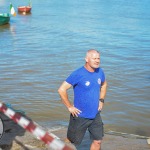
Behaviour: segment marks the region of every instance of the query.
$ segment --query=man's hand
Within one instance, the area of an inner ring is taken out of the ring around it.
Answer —
[[[98,112],[99,111],[101,111],[103,107],[104,103],[103,102],[99,102]]]
[[[69,112],[73,115],[74,118],[74,116],[78,117],[78,115],[82,112],[80,110],[73,106],[72,106],[68,108]]]

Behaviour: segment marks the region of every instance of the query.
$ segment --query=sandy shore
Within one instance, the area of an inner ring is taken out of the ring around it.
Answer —
[[[41,141],[37,138],[33,136],[30,132],[25,131],[24,129],[14,122],[7,117],[2,114],[0,114],[1,115],[0,117],[3,118],[4,126],[4,133],[1,139],[0,140],[0,150],[50,150],[50,149],[45,143]],[[150,146],[147,142],[147,138],[145,137],[127,134],[112,132],[107,132],[104,137],[102,145],[102,150],[150,150]],[[56,130],[43,129],[43,130],[53,134],[57,137],[62,141],[65,143],[66,140],[66,135],[67,129],[66,127],[62,128],[64,127],[61,128]],[[81,145],[78,149],[79,150],[89,150],[90,142],[89,136],[90,135],[86,134]],[[68,145],[72,147],[72,149],[76,149],[70,143],[66,143]]]
[[[150,149],[150,145],[148,145],[146,139],[141,139],[137,137],[134,137],[130,135],[120,136],[122,135],[113,135],[106,133],[102,144],[102,150],[148,150]],[[12,143],[13,144],[9,147],[5,145],[4,147],[4,144],[2,150],[51,150],[43,142],[34,137],[31,133],[27,132],[24,132],[26,133],[22,136],[16,136]],[[63,128],[63,129],[51,132],[52,133],[57,136],[64,142],[66,137],[66,128]],[[89,148],[90,142],[88,139],[88,135],[86,135],[80,148],[78,149],[84,150],[88,150]]]

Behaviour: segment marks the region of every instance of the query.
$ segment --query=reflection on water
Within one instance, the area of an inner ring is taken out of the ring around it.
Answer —
[[[0,37],[3,38],[3,36],[1,35],[6,34],[12,33],[10,34],[13,36],[15,36],[16,32],[16,28],[15,25],[10,25],[10,23],[0,26],[0,34],[1,32]],[[5,39],[3,39],[3,40],[4,40]]]
[[[150,46],[149,42],[150,36],[149,31],[150,18],[149,20],[150,13],[147,8],[148,5],[146,0],[133,2],[120,0],[108,3],[107,1],[96,1],[95,3],[88,1],[84,2],[70,1],[64,0],[63,3],[55,0],[51,1],[46,0],[44,3],[34,0],[32,0],[33,9],[31,14],[23,15],[18,13],[16,17],[12,17],[9,24],[0,27],[0,87],[0,100],[10,103],[17,109],[22,109],[35,121],[53,126],[58,125],[67,125],[69,116],[67,109],[61,102],[57,90],[64,79],[75,69],[84,64],[85,52],[91,48],[95,48],[101,51],[101,65],[104,69],[108,83],[108,91],[104,109],[102,115],[105,126],[105,130],[110,130],[150,136],[149,118],[150,111],[149,107],[150,101],[149,93],[150,85],[150,50]],[[20,1],[14,0],[13,5],[15,7],[22,5]],[[69,94],[70,101],[73,101],[73,93],[70,89]],[[9,4],[5,1],[5,7]]]
[[[18,15],[31,15],[33,13],[29,12],[30,13],[23,12],[18,12]]]
[[[0,28],[0,32],[4,32],[8,29],[10,28],[10,24],[9,23],[7,24],[1,25]]]

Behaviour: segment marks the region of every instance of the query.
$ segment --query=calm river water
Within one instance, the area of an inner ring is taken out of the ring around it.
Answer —
[[[19,14],[15,17],[11,17],[10,23],[0,27],[0,100],[6,103],[10,103],[14,108],[23,110],[30,117],[36,122],[49,128],[56,128],[68,125],[69,114],[67,110],[60,100],[57,90],[60,85],[73,70],[83,65],[85,53],[88,49],[95,48],[101,52],[101,67],[104,69],[108,83],[108,90],[105,102],[105,106],[102,112],[102,116],[106,131],[112,130],[113,131],[129,133],[146,136],[150,136],[150,10],[149,0],[115,0],[111,1],[101,0],[65,0],[61,1],[55,0],[46,0],[42,1],[36,0],[32,0],[32,14],[24,15]],[[0,11],[5,12],[9,11],[9,2],[5,0],[0,0]],[[12,3],[15,9],[20,5],[28,4],[28,1],[23,1],[13,0]],[[73,97],[72,90],[69,90],[71,101]]]

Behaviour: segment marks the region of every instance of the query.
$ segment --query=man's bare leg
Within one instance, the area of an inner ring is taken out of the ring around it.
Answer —
[[[101,150],[101,144],[102,140],[93,140],[92,144],[91,145],[90,150]]]

